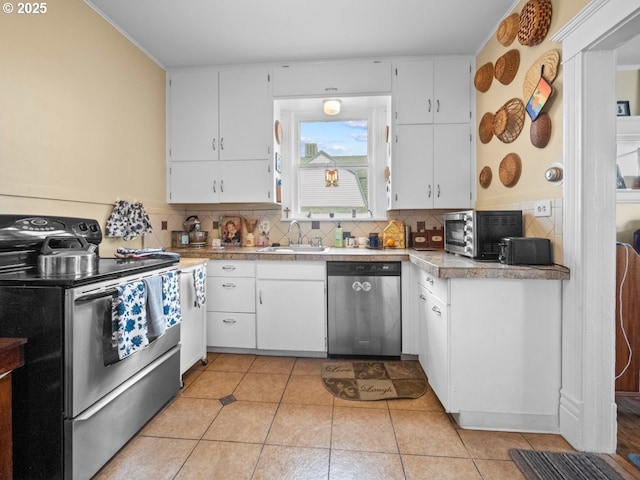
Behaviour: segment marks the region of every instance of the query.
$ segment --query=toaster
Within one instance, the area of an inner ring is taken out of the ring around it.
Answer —
[[[554,264],[550,240],[545,238],[521,237],[507,237],[502,239],[500,246],[499,262],[503,264],[516,265],[550,265]]]

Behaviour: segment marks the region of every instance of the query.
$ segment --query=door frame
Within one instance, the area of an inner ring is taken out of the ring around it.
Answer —
[[[616,132],[615,96],[616,48],[640,32],[640,0],[593,0],[578,15],[555,34],[552,40],[562,42],[563,62],[563,156],[565,164],[563,264],[571,269],[571,279],[563,284],[563,332],[562,387],[560,393],[560,432],[578,450],[615,454],[617,442],[617,428],[615,396],[615,219],[616,201],[615,178]]]

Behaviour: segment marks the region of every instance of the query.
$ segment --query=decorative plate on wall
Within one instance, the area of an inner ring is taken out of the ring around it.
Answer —
[[[490,167],[488,166],[484,166],[486,167],[483,167],[479,175],[479,182],[480,186],[484,189],[486,189],[490,186],[492,179],[492,171]]]
[[[531,97],[542,75],[551,84],[556,77],[560,58],[559,52],[554,50],[549,50],[541,55],[531,66],[526,73],[523,85],[523,97],[526,101]]]
[[[277,143],[277,144],[281,144],[282,139],[283,135],[281,123],[277,120],[276,120],[274,125],[274,129],[275,139]]]
[[[517,13],[513,13],[502,21],[499,26],[496,35],[498,42],[502,45],[506,47],[510,46],[518,34],[519,26],[520,15]]]
[[[490,112],[486,112],[483,116],[480,122],[479,127],[479,140],[484,144],[488,144],[493,137],[493,128],[494,114]]]
[[[514,153],[509,153],[504,157],[499,166],[499,178],[504,186],[510,188],[514,186],[518,183],[521,174],[522,164],[521,160],[518,154]]]
[[[521,44],[527,46],[534,46],[540,44],[547,35],[552,15],[552,6],[550,0],[529,0],[524,6],[520,14],[518,35],[518,39]]]

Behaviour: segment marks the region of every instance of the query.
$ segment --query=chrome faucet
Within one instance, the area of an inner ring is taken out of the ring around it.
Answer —
[[[287,234],[291,233],[292,228],[294,225],[297,226],[298,230],[298,238],[297,245],[301,245],[302,243],[302,237],[301,228],[299,222],[296,220],[292,220],[287,231]]]

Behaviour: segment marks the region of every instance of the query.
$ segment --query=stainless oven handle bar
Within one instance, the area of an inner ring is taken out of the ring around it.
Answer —
[[[97,293],[89,294],[76,298],[75,301],[77,303],[85,302],[105,297],[112,296],[118,291],[114,288],[106,290]]]

